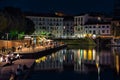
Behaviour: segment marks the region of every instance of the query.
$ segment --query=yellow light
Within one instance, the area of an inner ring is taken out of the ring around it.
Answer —
[[[40,62],[38,59],[34,61],[37,63],[41,63]]]
[[[92,50],[88,50],[88,60],[92,60]]]
[[[41,63],[39,62],[44,61],[48,58],[45,56],[44,56],[38,59],[34,61],[37,63]]]
[[[99,65],[97,62],[96,64],[97,70],[99,66]]]
[[[84,50],[84,59],[87,59],[87,52],[88,51]]]
[[[117,54],[116,59],[116,68],[118,74],[119,72],[119,56]]]

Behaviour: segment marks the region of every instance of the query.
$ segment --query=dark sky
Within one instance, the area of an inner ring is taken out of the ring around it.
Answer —
[[[0,8],[2,8],[6,6],[12,6],[20,8],[24,11],[28,11],[41,12],[43,13],[52,12],[50,13],[58,11],[63,12],[67,14],[78,14],[84,12],[99,12],[112,13],[113,7],[113,0],[0,0]]]

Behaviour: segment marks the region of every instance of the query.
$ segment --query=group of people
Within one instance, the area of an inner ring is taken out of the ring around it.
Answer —
[[[0,58],[0,62],[5,62],[11,64],[12,64],[13,60],[18,59],[20,59],[20,55],[19,54],[15,55],[14,54],[14,53],[10,51],[6,54],[8,55],[1,55]]]
[[[25,64],[23,65],[19,64],[15,72],[13,72],[12,70],[11,75],[9,79],[10,80],[22,80],[23,76],[28,69],[29,69]]]

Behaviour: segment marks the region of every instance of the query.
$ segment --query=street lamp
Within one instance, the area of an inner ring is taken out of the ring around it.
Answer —
[[[8,49],[8,33],[6,33],[7,39],[7,51]]]

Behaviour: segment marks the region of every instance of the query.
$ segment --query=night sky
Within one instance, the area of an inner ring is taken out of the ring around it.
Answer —
[[[6,6],[12,6],[16,7],[21,8],[21,10],[26,11],[39,12],[44,13],[48,13],[59,12],[57,11],[62,12],[68,14],[77,14],[85,12],[101,12],[110,13],[111,15],[113,8],[113,0],[0,0],[0,8],[2,8]]]

